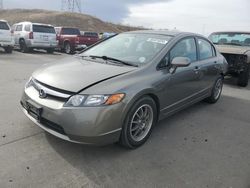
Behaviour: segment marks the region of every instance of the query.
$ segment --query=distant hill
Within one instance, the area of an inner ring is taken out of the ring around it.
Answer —
[[[64,26],[77,27],[84,31],[108,32],[120,32],[127,31],[143,29],[140,27],[133,27],[116,24],[105,22],[95,17],[89,15],[77,13],[64,12],[35,9],[7,9],[5,10],[0,10],[0,19],[4,19],[8,21],[11,25],[18,22],[25,21],[30,21],[34,22],[50,24],[56,26]]]

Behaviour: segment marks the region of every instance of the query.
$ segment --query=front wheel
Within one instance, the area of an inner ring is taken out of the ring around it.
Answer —
[[[205,101],[212,104],[217,102],[219,99],[221,95],[223,86],[223,76],[220,76],[215,82],[214,86],[213,87],[212,92],[210,96],[211,97],[206,98]]]
[[[119,143],[123,146],[131,149],[136,148],[144,144],[147,140],[151,134],[153,128],[157,121],[157,108],[155,102],[151,97],[145,96],[137,101],[129,111],[126,117],[121,134]]]
[[[11,54],[13,51],[13,47],[9,46],[4,48],[5,52]]]
[[[249,68],[250,70],[249,66],[250,68],[249,64],[246,69],[245,67],[245,70],[240,73],[238,79],[238,85],[242,87],[246,87],[248,85],[249,75]]]
[[[53,54],[55,50],[54,48],[48,48],[47,51],[48,54]]]

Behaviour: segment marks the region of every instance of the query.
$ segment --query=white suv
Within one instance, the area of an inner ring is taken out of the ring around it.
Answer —
[[[5,52],[8,53],[12,53],[14,45],[14,41],[13,34],[8,23],[4,20],[0,20],[0,47],[4,48]]]
[[[20,47],[21,51],[25,53],[31,51],[29,50],[38,49],[43,49],[47,50],[48,53],[53,53],[58,44],[58,42],[56,38],[56,33],[54,28],[52,25],[37,23],[25,22],[22,22],[18,23],[13,25],[13,26],[15,41],[15,45],[19,47]]]

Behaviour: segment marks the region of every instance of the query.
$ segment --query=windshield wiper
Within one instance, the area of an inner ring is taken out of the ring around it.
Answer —
[[[102,60],[108,61],[109,60],[121,63],[122,64],[129,66],[138,67],[138,65],[137,65],[127,62],[114,58],[106,56],[99,56],[92,55],[88,56],[95,59],[96,58],[104,59]]]

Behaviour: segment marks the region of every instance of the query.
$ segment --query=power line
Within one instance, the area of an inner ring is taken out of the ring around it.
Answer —
[[[77,12],[82,13],[82,0],[61,0],[61,9],[62,11]]]

